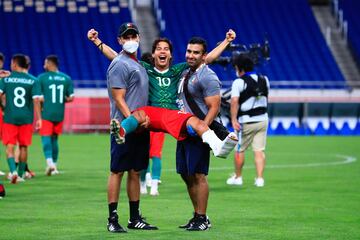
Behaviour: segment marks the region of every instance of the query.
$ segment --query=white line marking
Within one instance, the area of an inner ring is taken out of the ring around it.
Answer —
[[[266,165],[265,167],[266,169],[291,168],[304,168],[313,167],[330,166],[334,166],[341,165],[350,164],[357,161],[357,158],[353,156],[349,156],[345,155],[336,154],[334,155],[329,155],[331,156],[341,160],[340,161],[330,162],[316,162],[312,163],[292,164],[288,164],[270,165]],[[222,167],[210,167],[209,171],[233,170],[233,160],[231,159],[227,159],[230,160],[229,165],[230,166]],[[161,171],[171,172],[176,171],[176,169],[164,169]],[[255,166],[251,165],[248,166],[244,166],[245,169],[255,168]],[[310,154],[310,153],[308,155],[318,155],[325,156],[322,154]],[[294,154],[298,154],[296,153],[291,153]]]

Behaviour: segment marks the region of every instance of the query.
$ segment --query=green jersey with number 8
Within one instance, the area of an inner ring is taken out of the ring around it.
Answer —
[[[41,89],[44,99],[42,111],[42,118],[49,121],[55,122],[59,122],[63,121],[64,117],[64,111],[65,107],[66,97],[69,97],[73,95],[73,85],[70,77],[62,72],[53,72],[49,71],[41,74],[38,76],[39,82],[40,80]]]
[[[38,80],[30,74],[21,72],[12,72],[10,76],[5,78],[1,79],[0,84],[0,92],[5,94],[6,98],[6,103],[4,113],[4,122],[7,123],[17,125],[32,124],[34,115],[33,108],[33,98],[39,97],[41,96],[41,92]]]

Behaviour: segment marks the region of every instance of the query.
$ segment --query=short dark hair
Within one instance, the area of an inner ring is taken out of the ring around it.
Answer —
[[[27,55],[25,55],[26,61],[26,69],[29,69],[31,65],[31,60],[29,56]]]
[[[57,68],[59,66],[59,62],[58,57],[57,55],[48,55],[46,58],[46,60],[51,62],[55,65],[56,65]]]
[[[242,70],[246,72],[248,72],[253,71],[254,67],[254,63],[251,58],[247,56],[244,54],[239,54],[239,55],[234,57],[233,64],[235,66],[237,66],[240,71]]]
[[[0,60],[4,62],[5,61],[5,57],[4,54],[0,52]]]
[[[18,66],[22,68],[27,69],[27,63],[26,56],[23,54],[16,54],[12,56],[12,61],[16,62]]]
[[[206,40],[200,37],[193,37],[189,40],[188,44],[199,44],[203,46],[203,52],[206,53],[207,51],[207,44]]]
[[[158,38],[154,40],[152,47],[152,53],[154,53],[158,44],[158,43],[162,42],[166,42],[169,46],[170,53],[172,54],[173,50],[173,46],[171,41],[167,38]]]
[[[140,60],[147,63],[151,65],[154,65],[153,60],[152,54],[150,52],[146,52],[141,55],[141,59]]]

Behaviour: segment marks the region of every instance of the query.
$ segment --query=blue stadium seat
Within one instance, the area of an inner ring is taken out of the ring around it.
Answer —
[[[268,75],[271,81],[283,80],[298,81],[338,81],[344,84],[344,79],[330,51],[327,46],[307,0],[294,0],[290,1],[284,0],[221,0],[159,0],[159,6],[162,11],[162,17],[166,24],[166,29],[162,32],[163,36],[169,37],[174,43],[174,62],[185,61],[184,57],[187,41],[194,35],[204,37],[208,42],[210,48],[214,47],[218,41],[222,40],[227,29],[232,28],[237,32],[238,36],[236,42],[246,44],[262,42],[266,33],[269,39],[271,50],[271,60],[269,64],[257,70]],[[222,80],[233,80],[236,76],[230,65],[225,72],[222,66],[211,66]]]
[[[60,62],[60,70],[70,75],[75,81],[75,86],[81,85],[83,87],[95,87],[95,84],[90,84],[88,80],[101,80],[100,85],[106,88],[106,72],[107,68],[110,63],[91,42],[87,41],[87,32],[90,28],[94,28],[98,30],[102,40],[110,45],[116,50],[121,49],[116,39],[118,27],[125,21],[131,21],[131,15],[128,8],[119,7],[118,1],[101,1],[96,1],[96,5],[91,7],[88,1],[74,1],[76,6],[75,8],[76,12],[70,12],[68,5],[62,6],[58,6],[58,1],[35,1],[44,3],[44,12],[35,4],[30,7],[25,7],[22,12],[15,11],[15,6],[25,6],[24,1],[12,1],[12,8],[7,10],[2,5],[0,9],[0,20],[2,33],[0,39],[0,52],[4,53],[6,57],[6,62],[5,67],[9,68],[11,56],[16,53],[23,53],[30,56],[32,63],[30,71],[33,75],[37,75],[43,72],[43,66],[44,58],[50,54],[55,54],[59,56]],[[48,12],[47,7],[55,7],[55,12]],[[31,20],[31,24],[26,23]],[[82,13],[83,9],[87,11]],[[68,4],[68,0],[64,2]]]

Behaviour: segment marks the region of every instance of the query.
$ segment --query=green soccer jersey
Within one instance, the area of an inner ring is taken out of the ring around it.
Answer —
[[[178,91],[178,84],[181,77],[183,71],[188,67],[187,63],[180,63],[172,66],[165,72],[160,72],[153,66],[145,62],[141,62],[147,71],[149,78],[149,105],[159,107],[170,109],[179,109],[176,102],[178,98],[177,89]]]
[[[70,77],[62,72],[49,72],[51,71],[40,74],[38,77],[41,87],[41,89],[44,99],[42,110],[42,118],[49,121],[55,122],[59,122],[63,121],[64,117],[64,113],[65,105],[66,100],[65,97],[69,97],[73,95],[74,91],[73,90],[73,85]]]
[[[32,124],[34,115],[33,108],[33,98],[39,97],[41,96],[41,92],[38,80],[30,74],[25,73],[21,72],[12,72],[10,76],[5,78],[1,79],[0,84],[0,91],[6,95],[6,103],[4,113],[4,122],[7,123],[17,125]]]

